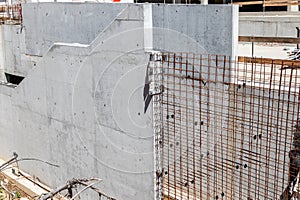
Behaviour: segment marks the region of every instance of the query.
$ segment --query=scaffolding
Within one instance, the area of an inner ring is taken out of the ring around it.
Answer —
[[[148,67],[159,68],[150,70],[157,73],[156,88],[160,88],[158,92],[154,94],[154,115],[156,136],[155,140],[156,158],[156,192],[166,199],[249,199],[292,199],[299,190],[298,181],[300,161],[300,145],[297,141],[300,137],[299,99],[300,81],[299,61],[290,61],[266,59],[242,58],[234,60],[227,56],[183,53],[161,53],[157,60]]]

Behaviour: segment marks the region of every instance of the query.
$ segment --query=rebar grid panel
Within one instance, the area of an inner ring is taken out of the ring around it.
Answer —
[[[161,179],[161,185],[164,198],[169,199],[256,199],[291,199],[293,191],[297,193],[296,182],[300,161],[300,147],[297,143],[297,136],[300,141],[300,127],[298,137],[297,119],[299,115],[299,97],[300,81],[299,70],[295,67],[259,62],[252,63],[233,61],[230,57],[217,55],[203,55],[183,53],[163,53],[160,60],[156,61],[161,68],[161,92],[155,101],[159,106],[154,107],[154,115],[158,114],[161,121],[159,125],[161,130],[156,138],[156,154],[160,155],[160,160],[156,173]]]

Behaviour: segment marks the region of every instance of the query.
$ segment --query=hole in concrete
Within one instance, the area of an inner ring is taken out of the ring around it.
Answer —
[[[11,84],[19,85],[24,78],[24,77],[19,76],[7,73],[5,73],[6,79],[8,83],[13,83]]]
[[[36,66],[36,63],[32,64],[35,66]]]
[[[242,88],[241,87],[240,83],[238,86],[238,89]]]
[[[106,104],[104,104],[104,107],[106,107]]]
[[[169,174],[167,173],[169,172],[165,171],[165,175]]]
[[[243,87],[247,86],[246,85],[246,83],[243,83]]]
[[[197,126],[199,124],[196,122],[194,122],[194,125]]]
[[[170,144],[170,147],[173,147],[173,144]]]
[[[262,134],[259,134],[258,138],[259,136],[259,139],[262,139]]]
[[[46,13],[46,16],[48,16],[48,13]]]
[[[255,134],[253,138],[255,139],[253,140],[256,140],[257,136]]]
[[[217,194],[216,199],[218,199],[219,198]]]
[[[239,169],[239,165],[236,165],[236,169]]]
[[[167,115],[166,118],[169,119],[169,115]]]
[[[223,193],[222,191],[221,196],[224,197],[225,195],[224,191]]]
[[[203,125],[204,123],[202,120],[200,124]]]
[[[247,168],[248,167],[247,164],[244,164],[244,168]]]
[[[192,179],[191,184],[194,184],[194,180],[193,181]]]
[[[184,185],[186,188],[188,185],[187,181]]]
[[[173,115],[172,113],[171,118],[174,118],[174,114]]]
[[[179,144],[179,142],[176,142],[177,147]]]
[[[138,114],[140,117],[140,112]]]

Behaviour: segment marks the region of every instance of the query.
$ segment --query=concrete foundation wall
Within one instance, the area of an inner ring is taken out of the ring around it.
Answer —
[[[164,5],[153,5],[153,27],[156,27],[153,32],[154,49],[163,49],[168,52],[171,49],[176,52],[195,52],[233,56],[236,56],[236,51],[238,36],[237,32],[238,26],[238,22],[237,18],[238,14],[238,7],[234,6],[230,6],[216,5],[212,6],[198,5],[188,5],[175,6],[166,4]],[[228,38],[224,39],[225,35]],[[189,47],[186,49],[183,47]]]
[[[52,45],[53,43],[58,42],[73,43],[90,44],[117,16],[121,11],[127,7],[127,4],[116,4],[112,7],[110,4],[88,3],[89,4],[81,3],[31,3],[27,4],[23,4],[23,17],[24,21],[23,24],[26,30],[26,53],[32,55],[37,55],[41,56],[45,54]]]
[[[97,45],[96,39],[100,34],[102,38],[103,32],[114,20],[129,4],[115,4],[112,10],[109,4],[81,3],[34,3],[32,4],[24,4],[23,9],[23,26],[19,25],[1,25],[4,51],[3,70],[8,73],[19,75],[25,77],[36,64],[40,60],[53,44],[57,42],[64,43],[70,43],[89,44],[93,42]],[[168,50],[188,52],[196,52],[216,54],[236,55],[236,47],[238,22],[236,18],[238,11],[237,7],[226,6],[180,5],[161,5],[149,4],[144,6],[145,11],[142,17],[145,21],[143,28],[146,40],[144,41],[147,50]],[[224,37],[230,35],[231,37]]]
[[[30,55],[26,53],[25,38],[25,28],[20,25],[8,25],[4,24],[0,26],[1,32],[0,31],[1,37],[1,47],[2,45],[0,61],[1,68],[0,66],[0,71],[3,70],[0,76],[4,74],[4,72],[16,75],[23,76],[27,76],[31,69],[35,67],[37,62],[42,58],[40,56]]]
[[[1,25],[2,32],[3,36],[3,45],[4,49],[3,53],[4,57],[4,64],[3,62],[5,72],[22,76],[26,76],[31,69],[35,67],[37,62],[39,61],[40,57],[26,54],[25,49],[25,34],[24,29],[25,28],[20,25]]]
[[[28,74],[18,87],[13,89],[0,84],[0,105],[6,107],[0,111],[0,131],[1,135],[0,146],[1,157],[8,158],[15,150],[22,157],[34,157],[54,163],[61,167],[56,168],[40,163],[29,162],[20,164],[21,168],[39,178],[53,187],[57,186],[74,177],[98,177],[104,180],[97,186],[105,193],[117,199],[127,200],[138,199],[154,199],[154,167],[152,117],[152,104],[145,101],[147,78],[147,67],[149,59],[149,54],[145,52],[146,47],[153,45],[160,49],[167,46],[170,51],[175,51],[179,48],[167,40],[162,47],[152,39],[156,37],[146,31],[149,24],[155,30],[148,4],[122,4],[116,8],[125,8],[117,14],[116,18],[93,41],[90,45],[60,43],[52,45],[36,65]],[[42,15],[24,15],[26,51],[31,51],[33,55],[39,54],[48,46],[43,42],[53,37],[42,32],[40,37],[38,31],[50,26],[54,22],[48,22],[48,16]],[[90,13],[89,8],[103,5],[107,12],[115,9],[115,4],[87,4],[83,5],[88,9],[80,14]],[[59,31],[66,31],[65,42],[70,42],[71,38],[79,39],[76,43],[84,43],[82,37],[70,35],[66,27],[60,27]],[[183,21],[181,19],[170,21],[170,27],[180,26],[184,23],[189,23],[190,18],[199,18],[196,14]],[[225,45],[233,32],[233,27],[228,24],[225,28],[223,38]],[[57,4],[64,8],[67,13],[78,8],[78,4]],[[231,6],[219,7],[228,11],[223,13],[232,17],[231,22],[238,17],[233,14]],[[29,4],[24,7],[24,12],[39,8],[40,4]],[[232,43],[224,53],[231,55],[235,43]],[[210,24],[206,17],[205,27],[212,29],[215,24]],[[183,45],[184,37],[172,42]],[[189,49],[189,42],[180,47],[182,50]],[[96,199],[97,197],[88,195],[82,199]],[[208,9],[204,6],[199,6],[199,11]],[[150,4],[151,9],[155,12],[155,7]],[[53,7],[48,13],[56,11]],[[76,24],[69,29],[80,26]],[[31,27],[25,24],[36,24]]]
[[[255,36],[278,37],[296,37],[297,35],[296,27],[300,25],[300,14],[289,14],[285,13],[284,14],[273,14],[260,15],[256,14],[240,14],[239,19],[239,35],[244,36]]]

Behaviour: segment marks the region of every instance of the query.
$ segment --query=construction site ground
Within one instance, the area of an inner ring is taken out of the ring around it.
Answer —
[[[254,57],[272,58],[279,59],[287,59],[288,57],[288,52],[293,51],[296,47],[297,49],[297,45],[293,44],[286,44],[266,43],[254,43],[254,47],[253,54]],[[240,42],[238,46],[238,56],[243,56],[252,57],[252,43],[242,42]]]
[[[28,200],[35,198],[33,197],[32,197],[25,193],[22,189],[18,188],[14,182],[9,180],[1,173],[0,174],[0,183],[1,181],[0,190],[0,200],[9,200],[13,199]],[[10,198],[8,191],[11,193]]]

